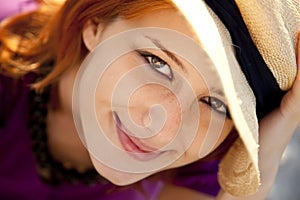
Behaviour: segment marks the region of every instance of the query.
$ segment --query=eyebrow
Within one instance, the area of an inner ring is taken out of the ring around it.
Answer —
[[[215,87],[213,87],[208,90],[210,90],[224,98],[225,101],[226,99],[226,97],[222,89]]]
[[[171,52],[165,47],[164,47],[158,39],[151,38],[150,36],[144,36],[148,39],[157,47],[162,51],[173,61],[178,65],[181,67],[184,72],[186,71],[181,61]]]
[[[183,71],[186,72],[186,68],[185,70],[184,66],[180,60],[171,52],[165,47],[164,47],[158,39],[155,39],[151,37],[146,35],[145,37],[150,40],[153,44],[166,54],[169,58],[182,68]],[[224,98],[225,101],[226,97],[222,89],[220,89],[216,87],[211,87],[210,90]]]

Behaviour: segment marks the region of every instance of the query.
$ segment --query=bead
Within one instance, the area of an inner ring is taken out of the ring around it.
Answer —
[[[40,176],[42,180],[49,184],[54,185],[58,185],[62,183],[67,182],[71,184],[76,184],[80,182],[89,185],[94,185],[98,183],[108,183],[108,181],[99,175],[95,169],[91,169],[84,172],[80,172],[75,169],[71,168],[71,166],[64,167],[61,163],[53,159],[48,149],[47,142],[46,122],[47,112],[47,103],[49,98],[50,88],[46,88],[42,94],[38,94],[33,91],[30,92],[29,99],[30,104],[28,128],[29,128],[32,142],[32,150],[35,156],[37,163],[39,169],[44,169],[38,171]]]

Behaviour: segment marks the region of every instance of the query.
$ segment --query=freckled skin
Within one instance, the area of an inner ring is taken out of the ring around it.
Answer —
[[[196,134],[190,146],[186,147],[186,151],[177,159],[169,165],[160,169],[145,173],[129,173],[114,169],[104,164],[91,154],[93,164],[99,173],[114,183],[120,185],[130,184],[157,172],[191,163],[199,159],[199,153],[201,150],[201,155],[206,155],[212,151],[227,137],[233,126],[231,120],[225,118],[220,126],[220,130],[215,133],[209,133],[212,118],[223,119],[222,114],[218,114],[209,105],[199,101],[198,105],[201,115],[200,119],[197,123]],[[157,148],[162,148],[174,140],[183,123],[189,123],[191,119],[186,121],[182,121],[182,114],[190,111],[186,108],[184,112],[176,95],[171,92],[166,88],[153,84],[148,84],[136,90],[131,96],[128,108],[132,120],[137,124],[146,127],[150,122],[149,112],[154,104],[158,104],[163,106],[167,117],[164,125],[161,130],[152,137],[141,140],[141,142],[150,147]],[[107,137],[113,145],[120,149],[124,148],[121,143],[116,130],[116,124],[113,118],[113,112],[110,101],[111,100],[115,85],[122,76],[141,64],[147,64],[144,59],[138,53],[133,51],[119,57],[107,69],[99,81],[96,94],[96,110],[97,118]],[[174,10],[156,11],[130,21],[121,19],[117,20],[105,27],[105,31],[91,36],[83,33],[84,41],[95,41],[94,47],[109,38],[121,32],[130,30],[135,28],[154,27],[161,27],[176,31],[186,35],[187,37],[194,38],[194,34],[181,15]],[[156,48],[156,50],[144,49],[164,60],[173,72],[177,72],[180,76],[184,76],[197,96],[186,102],[198,102],[198,97],[209,96],[210,94],[203,78],[193,66],[188,61],[181,57],[176,57],[182,64],[184,68],[180,67],[165,54]],[[184,135],[188,136],[191,132],[186,132],[177,139],[178,147],[172,147],[172,153],[179,154],[184,145],[185,141]],[[218,134],[207,149],[203,149],[202,145],[207,134]],[[201,69],[208,64],[206,59],[198,59],[197,67]],[[129,45],[136,46],[135,41],[127,41]],[[163,78],[168,81],[163,75],[156,73],[158,77]],[[168,43],[160,41],[167,48],[169,48]],[[112,158],[118,159],[118,155],[111,154]],[[91,23],[84,31],[88,30],[89,26],[95,26]],[[189,53],[198,55],[197,52],[189,52]],[[74,73],[68,73],[73,77]],[[68,77],[67,73],[64,78]],[[100,28],[96,30],[104,30]],[[151,116],[155,120],[155,116]],[[159,40],[159,35],[156,39]]]

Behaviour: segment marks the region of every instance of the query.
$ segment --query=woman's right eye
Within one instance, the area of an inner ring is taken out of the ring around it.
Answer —
[[[153,69],[161,74],[165,76],[170,80],[174,79],[173,78],[173,72],[170,66],[163,60],[157,56],[152,54],[148,52],[140,51],[138,51],[138,52],[152,68]]]

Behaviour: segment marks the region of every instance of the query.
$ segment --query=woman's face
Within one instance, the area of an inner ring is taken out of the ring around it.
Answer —
[[[84,105],[90,108],[95,112],[80,115],[81,128],[79,132],[90,153],[94,166],[101,175],[116,184],[123,185],[135,182],[160,171],[185,165],[198,160],[213,151],[224,140],[234,126],[228,116],[226,101],[222,91],[222,87],[211,62],[201,47],[201,43],[195,37],[192,30],[181,15],[174,9],[166,9],[145,14],[138,18],[127,20],[119,18],[106,26],[87,23],[83,33],[83,38],[86,45],[92,52],[79,71],[78,85],[85,85],[83,91],[92,91],[93,96],[89,97],[80,93]],[[97,123],[96,132],[89,124],[93,123],[94,118]],[[93,99],[87,103],[85,99]]]

